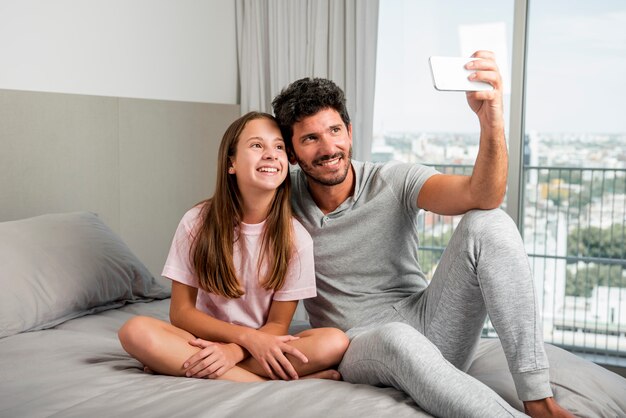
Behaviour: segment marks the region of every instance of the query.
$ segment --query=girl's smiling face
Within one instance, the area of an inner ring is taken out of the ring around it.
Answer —
[[[231,157],[231,166],[229,170],[229,174],[235,174],[238,186],[242,194],[275,191],[285,179],[289,170],[287,153],[280,129],[272,120],[262,118],[252,120],[248,122],[239,136],[235,156]]]

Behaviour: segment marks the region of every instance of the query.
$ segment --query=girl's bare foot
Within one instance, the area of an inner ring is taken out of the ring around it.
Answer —
[[[328,370],[324,370],[304,376],[301,376],[301,379],[309,379],[311,378],[320,379],[337,380],[335,381],[341,380],[341,375],[337,370],[331,369],[326,369]]]

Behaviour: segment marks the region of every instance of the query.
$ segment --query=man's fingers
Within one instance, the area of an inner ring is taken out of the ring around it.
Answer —
[[[486,82],[493,85],[499,85],[500,81],[500,78],[498,73],[494,71],[482,71],[480,72],[475,72],[469,75],[469,79],[475,81],[481,81]]]
[[[465,68],[469,70],[484,71],[495,71],[498,69],[497,62],[493,60],[489,59],[474,59],[469,61],[465,64]]]
[[[484,50],[478,50],[471,55],[472,58],[483,58],[488,59],[495,60],[495,55],[492,51]]]

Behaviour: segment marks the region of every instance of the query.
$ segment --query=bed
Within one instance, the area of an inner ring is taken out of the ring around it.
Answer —
[[[141,364],[124,352],[117,339],[117,328],[134,315],[146,315],[168,320],[169,290],[162,280],[154,277],[117,234],[96,215],[89,212],[71,212],[45,215],[0,223],[0,401],[0,417],[93,417],[108,416],[131,417],[179,416],[242,417],[419,417],[430,416],[405,395],[394,389],[315,379],[291,382],[241,383],[152,375],[143,372]],[[583,417],[626,417],[626,379],[554,346],[547,346],[551,367],[551,381],[557,400],[577,415]],[[468,372],[490,386],[515,407],[520,408],[500,345],[496,339],[484,339]],[[294,321],[294,332],[306,326],[303,321]]]
[[[239,106],[7,90],[0,89],[0,114],[7,115],[0,125],[0,380],[0,417],[155,417],[160,416],[261,417],[429,417],[405,394],[393,389],[318,380],[249,384],[157,376],[143,373],[141,365],[125,353],[117,339],[116,330],[133,315],[148,315],[168,320],[169,286],[159,276],[179,219],[190,206],[211,195],[219,140],[226,126],[240,114]],[[554,392],[561,403],[580,416],[597,417],[626,416],[626,379],[553,346],[548,346]],[[492,388],[520,409],[498,340],[483,340],[469,372]],[[294,332],[307,326],[301,315],[294,323]]]

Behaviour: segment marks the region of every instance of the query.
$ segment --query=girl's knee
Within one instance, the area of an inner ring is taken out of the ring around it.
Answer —
[[[318,328],[305,331],[297,335],[304,337],[315,338],[315,346],[313,358],[309,358],[310,361],[319,362],[322,367],[333,367],[339,363],[348,347],[350,341],[344,332],[335,328]]]
[[[333,364],[337,364],[342,360],[343,356],[349,345],[350,341],[346,334],[342,331],[338,329],[334,328],[327,329],[327,335],[329,350],[329,355],[333,360]]]
[[[124,349],[128,352],[132,352],[138,344],[143,343],[144,345],[150,341],[150,327],[153,321],[152,318],[141,316],[135,316],[127,321],[118,331],[118,337]]]

